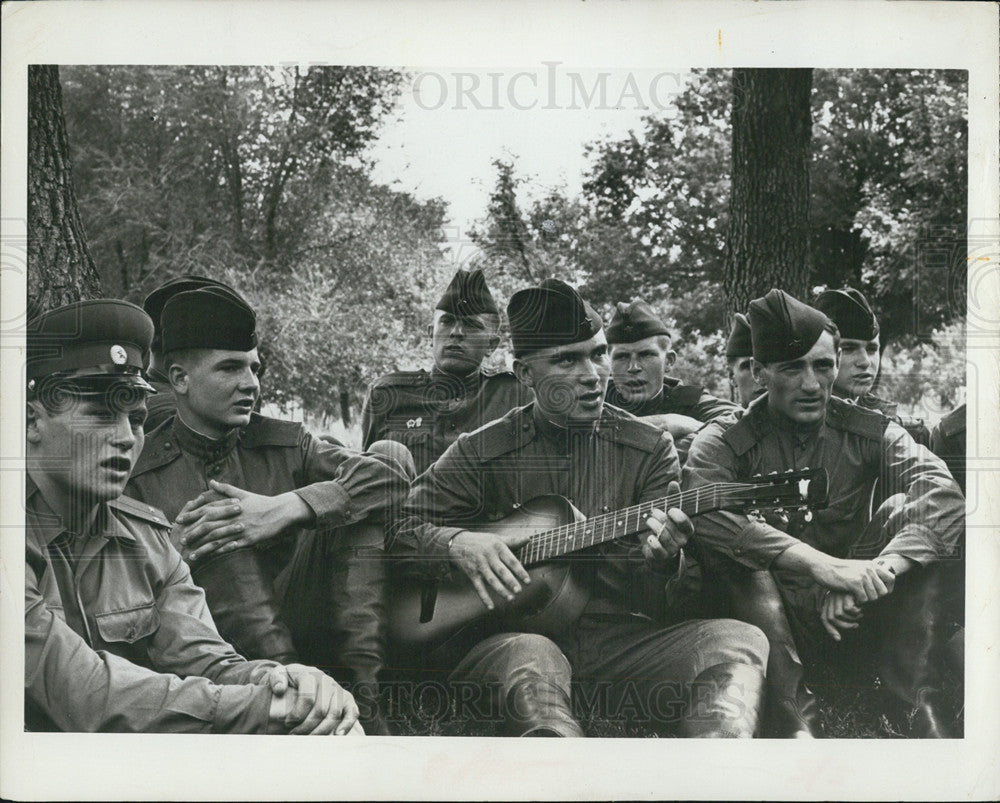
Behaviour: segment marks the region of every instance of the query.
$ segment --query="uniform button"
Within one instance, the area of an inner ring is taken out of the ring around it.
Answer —
[[[610,508],[608,505],[604,505],[602,508],[602,512],[609,512]]]
[[[172,446],[171,442],[168,441],[164,443],[164,448],[166,449],[170,449]]]

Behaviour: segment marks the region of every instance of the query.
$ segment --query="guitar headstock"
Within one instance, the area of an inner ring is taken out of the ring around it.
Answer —
[[[807,520],[811,517],[809,512],[825,508],[828,500],[828,477],[825,469],[806,469],[771,474],[754,477],[751,481],[730,484],[726,492],[727,499],[726,509],[747,513],[755,511],[770,509],[782,510],[787,509],[805,510]]]

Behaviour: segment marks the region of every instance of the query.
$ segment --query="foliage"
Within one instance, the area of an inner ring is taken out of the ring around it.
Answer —
[[[316,413],[339,416],[341,390],[357,405],[368,381],[381,372],[407,364],[408,355],[425,353],[419,334],[433,298],[450,274],[441,253],[445,207],[440,200],[425,201],[371,182],[364,152],[393,108],[404,75],[396,71],[364,67],[101,67],[66,67],[63,74],[67,122],[82,216],[107,293],[137,301],[167,278],[187,272],[225,278],[248,297],[258,311],[268,398],[283,405],[299,404]]]
[[[911,414],[933,422],[965,400],[963,391],[966,384],[966,325],[964,320],[959,320],[933,331],[930,343],[900,342],[887,347],[882,358],[878,394],[898,402]]]

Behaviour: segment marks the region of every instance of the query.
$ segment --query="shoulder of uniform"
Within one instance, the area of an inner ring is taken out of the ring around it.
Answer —
[[[108,502],[109,507],[121,514],[169,529],[171,525],[162,511],[155,507],[151,506],[127,496],[122,495],[115,499]]]
[[[653,452],[659,445],[663,439],[664,434],[662,430],[611,404],[604,404],[604,419],[601,423],[601,433],[609,435],[616,442],[646,452]]]
[[[377,388],[397,386],[417,386],[426,384],[429,379],[429,374],[425,369],[414,371],[397,371],[386,374],[377,378],[371,385],[372,389]]]
[[[467,434],[460,435],[458,439],[465,440],[470,444],[480,460],[485,462],[520,448],[534,438],[534,424],[532,418],[532,406],[531,404],[515,408],[500,418],[487,423]]]
[[[142,451],[131,474],[131,479],[152,471],[172,462],[181,455],[181,450],[171,435],[172,429],[173,415],[146,435]]]
[[[252,448],[264,446],[298,446],[304,431],[302,423],[283,420],[259,415],[254,412],[249,423],[242,433],[240,441],[241,445],[248,448]]]
[[[846,431],[876,440],[881,438],[890,420],[887,416],[877,410],[869,409],[850,403],[833,396],[828,404],[826,420],[828,425]]]
[[[898,406],[896,402],[883,398],[871,393],[868,393],[858,399],[857,406],[861,408],[878,411],[884,415],[891,417],[895,416],[897,412]]]
[[[733,451],[737,455],[743,455],[761,440],[765,432],[764,415],[766,403],[757,403],[751,402],[751,406],[746,411],[738,410],[738,416],[734,419],[723,418],[717,419],[706,426],[712,426],[721,430],[721,437]]]
[[[957,408],[946,415],[942,418],[939,424],[940,430],[943,435],[947,437],[952,437],[966,430],[966,405],[962,404]]]
[[[480,371],[483,378],[492,382],[516,382],[518,381],[513,371],[501,368],[502,369],[484,369]]]
[[[704,394],[704,389],[702,386],[694,385],[676,384],[669,392],[670,398],[676,405],[689,406],[697,404]]]

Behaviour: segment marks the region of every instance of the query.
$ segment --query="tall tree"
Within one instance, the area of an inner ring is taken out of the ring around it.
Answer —
[[[752,68],[733,70],[732,161],[729,228],[726,246],[724,285],[728,314],[745,309],[750,300],[777,286],[800,298],[808,297],[810,280],[809,245],[809,150],[811,131],[810,95],[813,72],[809,69],[772,69]]]
[[[54,65],[28,65],[28,164],[27,279],[29,311],[42,310],[81,299],[98,296],[102,287],[89,251],[74,192],[58,67]]]

